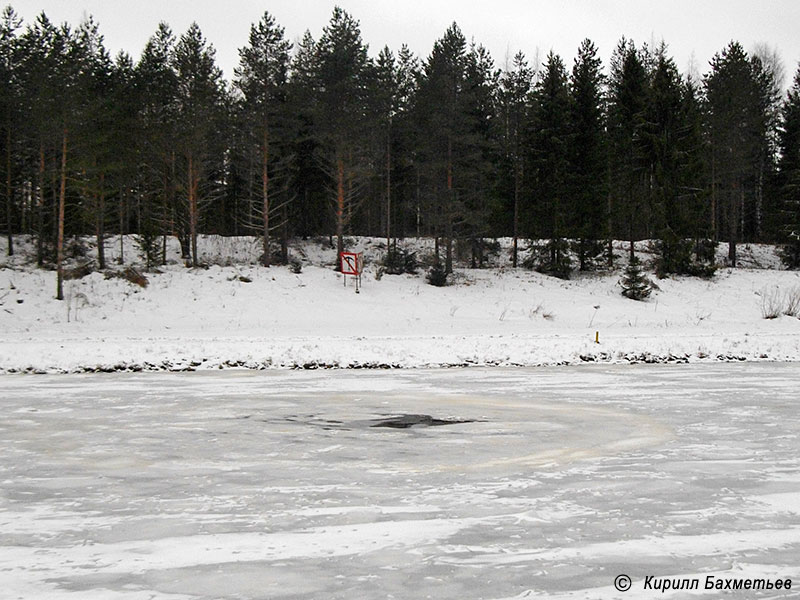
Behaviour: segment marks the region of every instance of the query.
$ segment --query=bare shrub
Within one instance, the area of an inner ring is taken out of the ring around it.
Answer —
[[[124,279],[131,283],[146,289],[150,281],[138,270],[132,267],[128,267],[121,271],[110,270],[105,272],[105,279],[118,278]]]
[[[64,280],[72,280],[81,279],[89,275],[93,272],[92,264],[88,262],[70,269],[65,269],[63,275]]]
[[[769,289],[763,289],[760,294],[761,298],[761,308],[762,318],[767,319],[774,319],[779,317],[783,312],[783,304],[779,289],[776,287]]]
[[[793,317],[797,317],[800,316],[800,286],[795,286],[795,287],[787,291],[785,296],[784,303],[783,314]]]

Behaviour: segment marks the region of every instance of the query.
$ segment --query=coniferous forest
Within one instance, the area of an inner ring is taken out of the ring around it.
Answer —
[[[385,237],[388,246],[406,236],[433,236],[444,273],[451,271],[456,244],[471,253],[473,265],[481,265],[488,237],[514,237],[510,264],[531,266],[559,276],[610,264],[612,239],[655,241],[661,273],[703,274],[710,266],[716,241],[729,242],[729,264],[735,267],[737,243],[782,243],[788,267],[800,266],[800,69],[784,95],[780,59],[766,50],[749,53],[735,40],[719,50],[701,77],[680,72],[665,43],[654,48],[621,38],[608,65],[601,64],[595,44],[585,39],[572,59],[551,53],[538,65],[520,53],[502,70],[482,45],[470,42],[455,23],[442,33],[427,56],[417,57],[406,47],[371,52],[362,40],[357,19],[337,7],[318,40],[307,32],[296,45],[287,40],[284,30],[268,13],[252,25],[232,81],[224,81],[211,44],[196,25],[178,33],[162,22],[137,58],[105,48],[99,25],[90,18],[76,26],[51,22],[44,14],[26,24],[7,6],[0,21],[0,147],[3,207],[0,213],[12,254],[17,233],[35,238],[38,264],[62,266],[65,237],[95,235],[102,269],[106,236],[133,233],[150,266],[162,260],[166,236],[178,237],[185,260],[196,265],[198,233],[259,236],[263,241],[263,265],[286,260],[289,238],[334,235],[341,251],[346,234]]]

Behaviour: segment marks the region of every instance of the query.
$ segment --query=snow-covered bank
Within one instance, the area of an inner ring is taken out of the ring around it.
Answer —
[[[245,368],[293,367],[406,368],[457,365],[545,365],[593,362],[643,362],[725,360],[800,360],[800,318],[763,319],[763,300],[800,290],[800,273],[777,270],[771,248],[751,248],[744,263],[774,268],[721,269],[712,281],[689,278],[657,280],[659,288],[646,303],[626,299],[619,293],[620,272],[581,276],[568,282],[519,268],[457,269],[455,285],[439,289],[426,283],[423,274],[375,277],[381,250],[377,240],[361,240],[368,262],[360,294],[331,269],[335,253],[320,242],[307,242],[293,250],[303,258],[304,270],[297,274],[284,267],[262,268],[252,263],[258,245],[248,240],[204,240],[210,262],[217,262],[206,269],[188,269],[175,260],[159,274],[150,274],[147,289],[98,273],[66,282],[66,301],[54,301],[55,273],[32,268],[17,258],[0,267],[0,372],[69,372],[89,370],[174,370],[234,367]],[[109,243],[112,261],[116,245]]]

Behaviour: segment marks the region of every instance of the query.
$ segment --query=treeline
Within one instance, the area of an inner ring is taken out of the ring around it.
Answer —
[[[318,41],[307,32],[295,46],[269,13],[252,26],[231,83],[224,81],[212,47],[195,23],[180,36],[161,23],[137,60],[123,53],[112,57],[91,17],[76,27],[54,24],[43,14],[26,27],[9,6],[0,23],[1,135],[4,212],[10,254],[15,232],[35,235],[39,265],[63,263],[64,236],[95,234],[100,265],[104,267],[104,238],[111,233],[135,234],[150,264],[161,261],[166,235],[178,236],[186,260],[198,263],[197,232],[262,236],[264,266],[286,258],[289,237],[335,233],[341,251],[345,234],[385,236],[388,244],[407,235],[435,236],[437,260],[450,272],[456,242],[480,264],[486,237],[514,236],[513,265],[524,260],[545,271],[561,275],[612,260],[610,239],[658,239],[663,272],[690,272],[707,258],[714,241],[730,241],[729,263],[735,266],[737,242],[785,242],[794,267],[800,262],[800,71],[788,96],[782,98],[780,60],[768,52],[747,53],[736,41],[719,51],[702,79],[680,73],[665,44],[653,48],[622,38],[605,70],[592,41],[583,41],[570,68],[553,52],[539,66],[519,53],[505,69],[499,69],[484,46],[469,42],[455,23],[447,29],[426,58],[417,58],[407,47],[370,56],[355,19],[337,7]]]

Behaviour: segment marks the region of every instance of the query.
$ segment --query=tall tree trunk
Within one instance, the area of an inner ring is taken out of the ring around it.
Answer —
[[[263,267],[270,267],[271,258],[270,253],[270,233],[269,229],[270,225],[269,216],[270,209],[269,186],[268,161],[269,157],[269,143],[267,127],[265,125],[263,134],[262,157],[262,200],[263,222]]]
[[[288,212],[288,207],[285,201],[281,210],[282,214],[281,237],[281,257],[284,264],[289,264],[288,239],[289,232],[288,227],[288,221],[289,217]],[[287,192],[285,185],[284,191]]]
[[[579,270],[582,272],[586,270],[586,263],[587,265],[586,256],[586,239],[583,237],[579,237]]]
[[[634,224],[634,219],[633,215],[629,215],[629,260],[632,261],[635,257]]]
[[[345,181],[347,185],[346,192],[346,209],[345,224],[347,225],[350,235],[352,235],[353,209],[353,173],[351,169],[347,169]],[[348,152],[348,164],[352,166],[353,162],[352,148]],[[369,228],[369,221],[367,221],[367,225]]]
[[[337,158],[337,193],[336,216],[337,253],[337,270],[341,268],[339,257],[344,250],[343,242],[345,211],[345,176],[343,159]]]
[[[732,267],[736,267],[736,252],[737,234],[738,222],[737,207],[739,200],[740,185],[737,181],[733,187],[733,191],[730,196],[729,215],[729,249],[728,256],[729,262]]]
[[[66,126],[62,133],[62,149],[60,175],[60,183],[58,205],[58,223],[57,246],[57,291],[56,300],[63,300],[63,264],[64,228],[65,206],[67,149],[68,136]]]
[[[445,264],[445,272],[448,274],[452,273],[452,215],[453,193],[453,171],[452,148],[452,141],[448,138],[447,171],[447,192],[445,216],[446,255]]]
[[[19,222],[20,222],[19,233],[28,234],[31,232],[28,230],[30,218],[29,214],[32,206],[32,191],[30,186],[30,182],[25,182],[22,187],[22,193]]]
[[[195,175],[194,156],[190,151],[188,158],[188,181],[189,203],[189,219],[191,247],[191,258],[193,267],[198,267],[197,240],[198,208],[197,203],[197,178]]]
[[[167,183],[165,200],[168,202],[169,224],[169,229],[171,234],[175,235],[178,239],[181,251],[181,259],[185,261],[191,260],[191,236],[187,229],[187,224],[183,214],[178,214],[177,177],[177,164],[175,151],[172,151],[170,157],[170,169]],[[166,238],[163,242],[163,248],[167,247]],[[166,252],[164,252],[164,264],[166,264]]]
[[[628,196],[628,214],[629,224],[628,222],[629,230],[629,259],[632,261],[635,257],[635,249],[634,245],[635,243],[634,239],[635,235],[634,230],[635,216],[633,200],[634,198],[634,192],[629,189]]]
[[[415,170],[416,172],[416,178],[415,197],[416,201],[415,222],[416,229],[415,229],[417,238],[421,237],[421,177],[419,169],[419,165]]]
[[[386,147],[386,223],[387,254],[389,252],[391,241],[391,118],[390,116],[387,130]]]
[[[607,266],[612,269],[614,260],[613,247],[614,228],[613,221],[613,206],[612,193],[609,186],[607,197],[607,225],[608,231],[607,254],[608,252],[607,261]]]
[[[512,227],[513,231],[512,265],[515,269],[518,265],[518,248],[519,226],[519,203],[521,183],[522,167],[520,163],[518,155],[514,156],[514,195],[513,218],[513,223]]]
[[[6,211],[7,233],[7,256],[13,256],[14,254],[12,226],[13,216],[12,189],[11,162],[11,131],[9,127],[6,133],[6,146],[7,150],[6,155]]]
[[[711,168],[711,216],[711,237],[714,242],[718,242],[717,217],[717,196],[716,173],[716,160],[712,151]]]
[[[118,206],[119,218],[120,252],[118,262],[120,264],[124,264],[124,221],[125,207],[126,193],[123,188],[120,191],[120,201]]]
[[[36,209],[37,249],[37,265],[40,269],[44,264],[44,178],[45,166],[44,147],[42,143],[39,152],[39,167],[37,173]]]
[[[105,202],[104,179],[104,173],[100,172],[100,188],[98,196],[98,211],[96,219],[96,237],[98,252],[98,265],[101,270],[105,269],[106,265],[105,258],[105,233],[104,229],[105,221]]]
[[[59,183],[60,171],[58,154],[58,150],[55,150],[53,157],[53,167],[51,170],[51,180],[52,200],[51,204],[52,208],[52,220],[51,218],[52,230],[51,239],[53,244],[57,243],[58,233],[58,217],[59,195]]]

